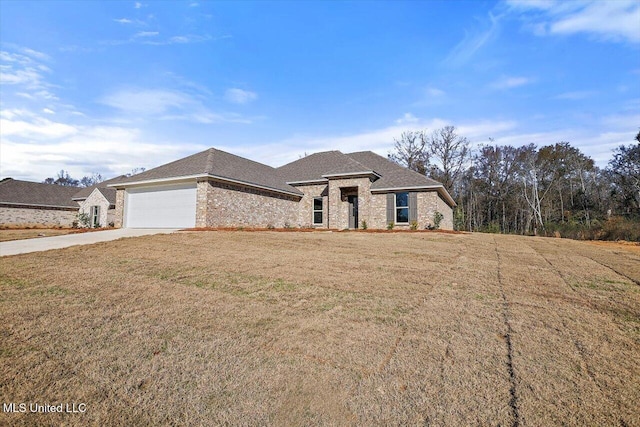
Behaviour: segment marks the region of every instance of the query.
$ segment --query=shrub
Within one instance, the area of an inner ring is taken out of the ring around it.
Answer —
[[[368,227],[366,220],[362,220],[361,223],[361,228],[364,230],[366,230]]]
[[[91,221],[90,217],[86,212],[82,212],[78,214],[78,221],[80,225],[81,226],[85,228],[90,228],[91,226]]]
[[[437,210],[434,214],[434,220],[433,225],[434,223],[434,229],[439,229],[440,227],[441,222],[444,217],[444,215],[438,211]]]
[[[395,226],[394,222],[389,222],[387,225],[387,230],[393,230],[394,226]]]
[[[417,221],[413,220],[414,221],[411,221],[410,225],[410,229],[415,231],[416,229],[417,231],[418,225]]]
[[[273,224],[268,224],[267,227],[267,229],[271,230],[276,228],[275,227]]]

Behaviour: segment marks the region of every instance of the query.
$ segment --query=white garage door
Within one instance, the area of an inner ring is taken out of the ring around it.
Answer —
[[[125,227],[130,228],[188,228],[195,227],[196,197],[196,183],[176,185],[148,187],[127,189],[125,195]]]

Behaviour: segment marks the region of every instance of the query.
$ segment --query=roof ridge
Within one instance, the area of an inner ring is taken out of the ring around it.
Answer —
[[[207,160],[206,159],[205,169],[204,173],[211,174],[213,174],[214,157],[216,149],[212,147],[208,149]]]

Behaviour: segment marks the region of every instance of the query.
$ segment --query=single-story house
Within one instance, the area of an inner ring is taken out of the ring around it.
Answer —
[[[18,226],[55,226],[70,227],[76,221],[79,207],[77,202],[73,201],[73,197],[78,191],[79,187],[53,185],[5,178],[0,183],[0,225],[5,226],[9,225]]]
[[[115,219],[116,189],[107,186],[121,181],[127,177],[123,175],[112,179],[101,182],[95,185],[83,188],[73,196],[73,200],[79,204],[79,209],[78,213],[88,215],[89,222],[88,227],[102,227],[113,226]],[[78,225],[83,226],[83,224]]]
[[[397,228],[415,227],[421,229],[434,225],[441,218],[439,225],[441,229],[452,229],[454,201],[442,184],[369,151],[344,154],[338,150],[312,154],[278,168],[269,166],[213,148],[201,152],[121,180],[108,186],[116,190],[114,223],[116,227],[149,228],[232,227],[246,226],[257,227],[307,227],[336,229],[357,228],[385,229],[390,224]]]

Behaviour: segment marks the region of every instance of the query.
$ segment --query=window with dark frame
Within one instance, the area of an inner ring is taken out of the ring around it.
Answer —
[[[95,205],[97,206],[92,206],[91,209],[92,226],[94,227],[99,226],[99,206]]]
[[[313,205],[313,221],[314,225],[322,224],[323,222],[323,200],[320,196],[320,198],[314,198]]]
[[[400,192],[395,195],[396,222],[397,223],[409,223],[409,192]]]

